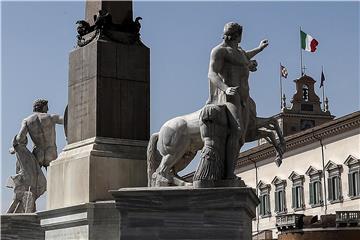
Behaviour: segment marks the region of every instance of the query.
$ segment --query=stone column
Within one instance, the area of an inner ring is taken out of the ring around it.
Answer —
[[[70,53],[69,64],[67,135],[68,144],[56,160],[52,162],[48,170],[47,205],[48,210],[92,202],[111,200],[113,196],[107,191],[124,187],[147,186],[146,171],[146,148],[149,137],[150,101],[150,50],[139,41],[131,42],[122,40],[127,38],[133,33],[123,32],[115,27],[110,30],[107,35],[102,32],[85,46],[76,48]],[[86,18],[92,26],[94,17],[100,10],[104,10],[111,14],[113,24],[117,26],[125,22],[132,22],[132,1],[86,1]],[[96,34],[92,32],[87,35]]]

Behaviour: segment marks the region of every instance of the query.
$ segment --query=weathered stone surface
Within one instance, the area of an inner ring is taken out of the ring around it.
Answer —
[[[95,41],[81,48],[78,48],[71,52],[69,64],[69,87],[68,124],[68,142],[72,143],[97,136],[104,137],[141,140],[149,140],[150,103],[150,87],[149,83],[150,73],[150,51],[147,47],[138,45],[127,45],[118,43],[103,41]]]
[[[44,231],[40,225],[40,220],[37,215],[38,214],[32,213],[24,213],[20,214],[9,214],[1,215],[1,239],[6,240],[13,240],[17,239],[26,240],[40,240],[44,239]]]
[[[86,19],[89,23],[94,24],[94,21],[93,16],[97,14],[99,10],[105,10],[111,14],[112,15],[112,19],[114,23],[121,24],[127,16],[128,17],[132,19],[133,16],[132,11],[132,1],[119,1],[97,0],[89,0],[91,1],[86,1],[86,5],[85,14]]]
[[[119,213],[115,208],[115,201],[107,201],[105,202],[87,203],[74,206],[41,212],[38,213],[41,220],[41,225],[45,231],[45,240],[51,240],[76,239],[86,239],[90,240],[107,239],[119,239]]]
[[[168,187],[166,188],[126,188],[115,191],[111,191],[116,200],[116,206],[120,213],[120,240],[139,239],[157,239],[234,239],[251,240],[251,221],[255,214],[255,209],[259,202],[253,189],[249,188],[217,188],[195,189],[191,187]]]
[[[24,119],[21,124],[21,127],[17,135],[13,138],[12,147],[9,151],[12,154],[16,155],[17,160],[16,165],[16,175],[10,176],[8,180],[7,187],[14,189],[14,195],[13,200],[6,213],[31,213],[36,211],[36,205],[35,201],[46,191],[46,179],[40,167],[48,167],[51,161],[55,160],[57,156],[56,136],[55,125],[58,124],[63,124],[63,119],[60,115],[54,114],[48,114],[48,101],[45,99],[38,99],[33,102],[33,113]],[[29,142],[28,138],[32,140],[32,152],[27,147]]]
[[[147,182],[146,175],[146,149],[147,141],[126,140],[96,137],[76,143],[67,145],[63,152],[59,155],[58,159],[52,162],[48,171],[48,188],[47,208],[48,210],[76,205],[88,202],[107,200],[113,199],[111,195],[108,191],[122,187],[132,187],[146,186]]]

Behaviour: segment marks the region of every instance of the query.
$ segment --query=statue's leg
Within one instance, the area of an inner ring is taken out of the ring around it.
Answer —
[[[259,136],[259,138],[264,138],[264,139],[275,147],[276,153],[275,163],[279,166],[281,165],[283,157],[283,150],[280,145],[277,141],[273,132],[264,130],[258,130]]]
[[[156,181],[155,185],[158,186],[168,186],[173,184],[174,182],[174,178],[175,174],[171,171],[173,167],[184,154],[185,150],[178,149],[181,150],[175,154],[168,154],[164,156],[163,157],[161,162],[157,170],[154,174],[155,174]]]
[[[273,118],[263,118],[257,117],[257,129],[262,128],[262,127],[267,129],[270,130],[274,130],[276,133],[278,137],[279,141],[278,147],[282,149],[280,150],[284,153],[286,149],[285,139],[284,138],[281,130],[277,120]]]
[[[23,204],[22,200],[21,202],[20,200],[14,212],[15,213],[24,213],[25,211]]]
[[[234,104],[227,102],[227,108],[229,128],[230,132],[227,139],[226,147],[225,178],[229,179],[233,179],[237,176],[234,174],[235,166],[240,149],[243,144],[242,137],[243,130],[241,124],[240,117],[240,112],[238,108]]]
[[[16,200],[13,200],[8,210],[7,209],[7,213],[14,213],[17,207],[18,207],[19,201],[15,199]]]

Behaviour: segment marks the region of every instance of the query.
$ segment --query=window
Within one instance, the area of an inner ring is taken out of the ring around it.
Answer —
[[[322,185],[321,181],[322,177],[322,171],[310,166],[306,173],[310,178],[309,189],[309,203],[312,207],[316,207],[324,205],[323,204]]]
[[[270,199],[270,191],[271,187],[270,184],[264,184],[261,180],[257,186],[260,192],[259,198],[260,200],[260,204],[259,209],[260,207],[260,213],[259,213],[261,217],[269,217],[271,216]]]
[[[348,184],[349,190],[348,194],[351,199],[358,198],[360,197],[360,159],[353,157],[355,156],[350,155],[346,160],[344,164],[348,166],[349,170],[348,177]]]
[[[304,199],[304,190],[303,186],[304,180],[304,176],[302,175],[300,175],[293,171],[290,175],[289,178],[292,182],[293,183],[292,190],[292,207],[294,210],[295,211],[302,210],[305,208]]]
[[[309,94],[308,96],[309,92],[309,89],[307,85],[305,83],[302,87],[302,90],[303,94],[302,99],[307,102],[308,100],[309,102]]]
[[[343,200],[341,182],[341,177],[342,165],[335,164],[334,162],[330,161],[329,161],[325,167],[325,168],[328,172],[327,184],[328,190],[328,199],[330,203],[334,203],[339,202]]]
[[[303,186],[299,184],[294,184],[292,188],[292,206],[294,209],[295,210],[302,210],[304,208],[303,195]]]
[[[286,196],[285,192],[286,184],[286,180],[283,180],[277,177],[275,177],[272,182],[273,185],[275,185],[275,190],[274,194],[275,200],[275,212],[278,214],[287,213],[286,202],[285,196]]]

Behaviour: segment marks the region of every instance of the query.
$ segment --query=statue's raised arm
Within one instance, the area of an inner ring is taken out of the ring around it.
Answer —
[[[257,48],[250,50],[246,51],[246,54],[249,60],[253,58],[256,55],[264,49],[269,45],[269,43],[267,39],[263,39],[265,40],[262,40]]]

